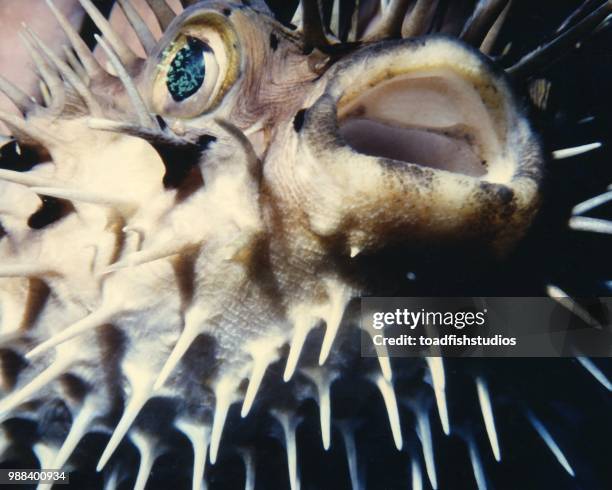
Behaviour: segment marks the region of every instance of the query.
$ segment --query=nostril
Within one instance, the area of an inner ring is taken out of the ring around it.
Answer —
[[[302,109],[301,110],[297,112],[294,118],[293,123],[294,129],[296,132],[300,132],[302,128],[304,123],[306,109]]]

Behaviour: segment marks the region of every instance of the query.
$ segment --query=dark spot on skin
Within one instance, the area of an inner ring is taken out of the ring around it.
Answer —
[[[122,359],[125,354],[127,342],[125,333],[112,325],[105,325],[100,331],[98,335],[101,354],[103,359],[107,360],[108,364],[108,376],[120,376],[119,365],[117,362],[111,362],[113,361]]]
[[[498,223],[507,222],[515,214],[517,206],[513,190],[503,185],[485,182],[481,182],[479,189],[473,197],[478,202],[490,202],[491,204],[481,214],[479,220],[482,225],[482,230],[486,232],[486,227],[485,223]],[[490,238],[494,240],[495,232],[495,225],[490,228]]]
[[[28,225],[30,228],[38,230],[43,228],[58,221],[75,210],[71,202],[65,200],[47,196],[41,196],[42,204],[38,210],[29,217],[28,221]]]
[[[30,278],[29,283],[29,287],[26,298],[24,314],[20,323],[19,328],[26,330],[31,328],[40,316],[46,305],[50,295],[51,291],[48,285],[42,279],[36,278]]]
[[[198,144],[202,151],[204,151],[208,149],[209,145],[217,140],[218,139],[214,136],[208,135],[203,135],[198,138]]]
[[[497,195],[502,205],[507,205],[511,203],[514,198],[514,192],[513,190],[509,188],[504,186],[500,186],[497,190]]]
[[[194,262],[195,258],[192,254],[186,253],[180,255],[179,259],[172,262],[172,266],[174,270],[182,305],[186,308],[191,304],[195,289],[195,275],[196,267]]]
[[[293,124],[295,131],[299,133],[302,128],[304,123],[306,109],[302,109],[296,113],[296,116],[294,117]]]
[[[278,314],[282,314],[281,312],[282,306],[275,300],[282,292],[282,287],[278,282],[278,280],[272,272],[273,270],[270,248],[270,241],[269,237],[257,236],[252,241],[250,247],[252,251],[250,260],[248,261],[247,270],[249,277],[260,281],[262,292],[270,299],[270,303]]]
[[[172,400],[168,398],[156,397],[152,397],[147,403],[146,409],[139,413],[136,423],[145,431],[148,433],[155,433],[155,431],[159,431],[171,426],[176,416],[176,405],[172,403]]]
[[[180,184],[176,189],[175,199],[175,203],[180,204],[188,198],[195,192],[204,186],[204,179],[201,171],[198,165],[194,165],[188,169],[187,174],[183,178]]]
[[[168,126],[165,120],[160,115],[156,115],[155,117],[158,123],[160,128],[162,131],[166,130]]]
[[[219,366],[217,361],[219,348],[217,340],[211,334],[200,334],[194,341],[189,351],[194,354],[187,356],[182,361],[185,367],[184,377],[188,383],[193,377],[193,384],[197,383],[198,376],[204,372],[214,376],[218,370]],[[208,403],[205,397],[203,403]]]
[[[278,47],[279,43],[279,40],[277,36],[273,33],[271,33],[270,36],[270,46],[273,51],[276,51]]]
[[[203,135],[198,138],[197,142],[189,144],[179,145],[166,142],[157,142],[152,144],[160,156],[165,167],[166,171],[163,180],[164,188],[178,188],[189,175],[200,159],[202,154],[212,142],[216,141],[216,137],[208,135]]]
[[[494,198],[503,206],[506,206],[511,203],[514,198],[514,194],[513,190],[503,185],[498,184],[494,184],[487,182],[480,182],[480,191]]]
[[[12,389],[15,385],[19,374],[28,364],[26,360],[18,353],[12,350],[2,348],[4,349],[0,349],[0,366],[2,370],[2,378],[6,388]]]
[[[67,396],[73,400],[78,401],[82,401],[90,389],[91,387],[84,381],[78,377],[70,373],[68,373],[63,375],[60,379],[63,388],[66,392]]]
[[[37,164],[45,159],[33,148],[23,145],[19,145],[17,141],[13,140],[0,148],[0,168],[10,170],[21,172],[29,171]]]
[[[232,11],[230,8],[227,8],[223,9],[223,14],[227,17],[229,17],[231,15]]]
[[[40,431],[47,437],[51,438],[55,437],[59,439],[65,435],[70,427],[71,423],[71,415],[65,403],[61,400],[55,400],[44,403],[39,410],[39,418],[38,422]]]

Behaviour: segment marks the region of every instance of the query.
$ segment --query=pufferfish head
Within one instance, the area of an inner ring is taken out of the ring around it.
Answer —
[[[463,41],[440,35],[425,35],[432,20],[423,1],[406,16],[409,2],[391,2],[378,25],[341,42],[321,25],[316,3],[304,1],[299,29],[283,25],[259,4],[249,6],[221,1],[193,2],[178,15],[152,1],[165,34],[156,41],[129,1],[120,1],[148,56],[140,60],[126,45],[89,0],[79,1],[104,35],[97,40],[109,63],[103,67],[52,3],[48,4],[73,45],[65,61],[28,30],[23,36],[42,80],[44,107],[2,79],[0,86],[13,100],[24,116],[0,115],[19,142],[19,151],[36,161],[25,171],[3,170],[2,223],[0,282],[4,367],[0,416],[39,420],[61,412],[69,429],[40,435],[49,459],[43,467],[62,468],[85,435],[100,432],[107,438],[96,469],[103,471],[128,438],[143,455],[135,486],[143,489],[152,465],[164,449],[164,434],[181,431],[194,446],[193,488],[200,488],[207,457],[212,465],[219,457],[222,437],[245,446],[245,433],[223,431],[231,408],[238,403],[242,419],[254,411],[270,414],[280,423],[288,456],[290,485],[299,488],[295,432],[300,420],[298,408],[306,398],[317,400],[324,448],[330,448],[332,427],[341,427],[350,447],[349,426],[331,416],[330,392],[335,381],[348,373],[378,389],[386,407],[393,441],[400,450],[404,440],[394,387],[395,377],[389,358],[361,359],[351,340],[360,329],[345,311],[351,299],[373,290],[358,259],[391,247],[468,244],[480,252],[502,258],[524,234],[538,209],[543,153],[505,74],[491,60]],[[409,399],[423,429],[434,391],[442,428],[450,433],[441,359],[429,360],[427,374],[416,373],[424,394]],[[476,40],[492,26],[490,10],[474,12],[467,38]],[[168,420],[150,420],[161,400],[172,407]],[[116,457],[113,475],[126,473]]]
[[[308,47],[294,32],[256,10],[211,2],[188,8],[171,24],[144,71],[145,89],[154,112],[181,123],[187,117],[189,126],[204,129],[216,118],[224,118],[246,133],[261,163],[265,195],[275,203],[279,221],[289,220],[317,238],[332,237],[336,247],[347,252],[374,250],[393,242],[474,241],[503,254],[525,231],[537,207],[542,153],[503,74],[482,54],[451,37],[435,36],[361,43],[339,57],[318,51],[306,54]]]

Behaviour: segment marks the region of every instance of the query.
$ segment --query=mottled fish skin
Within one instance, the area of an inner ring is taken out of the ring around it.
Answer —
[[[321,25],[317,2],[304,1],[293,29],[276,20],[263,2],[183,2],[186,8],[177,15],[164,1],[148,1],[164,31],[156,41],[128,0],[119,2],[141,40],[147,59],[136,56],[90,0],[79,1],[103,35],[96,38],[108,63],[99,63],[50,0],[49,7],[71,40],[73,60],[61,59],[27,28],[23,36],[39,75],[46,103],[42,106],[1,78],[0,89],[13,100],[23,116],[0,114],[24,154],[37,165],[0,170],[0,278],[2,389],[0,418],[45,421],[33,446],[42,468],[73,468],[72,454],[87,435],[105,434],[96,465],[109,489],[126,481],[143,490],[157,459],[170,451],[179,431],[193,446],[191,488],[206,488],[205,467],[225,454],[239,455],[245,463],[245,489],[255,488],[255,421],[248,429],[224,426],[236,407],[247,423],[257,417],[273,420],[287,455],[288,485],[297,490],[301,480],[296,436],[306,400],[316,400],[323,448],[344,442],[352,490],[364,488],[355,440],[356,416],[333,413],[332,388],[339,379],[360,381],[384,403],[392,445],[408,451],[413,489],[427,481],[437,489],[432,422],[434,412],[444,433],[463,437],[479,490],[488,484],[475,438],[450,424],[443,360],[434,357],[397,371],[383,351],[378,360],[360,358],[358,321],[351,300],[375,292],[371,272],[359,258],[372,257],[389,247],[456,245],[502,260],[525,235],[538,210],[545,157],[541,145],[512,89],[506,73],[475,47],[490,46],[508,2],[479,2],[460,39],[428,33],[436,8],[426,2],[393,1],[344,34]],[[474,387],[494,459],[501,459],[492,399],[486,379],[477,376]],[[570,476],[575,471],[543,422],[530,411],[526,418]],[[139,471],[130,470],[116,454],[130,442],[140,453]],[[387,131],[400,136],[391,155],[375,147]],[[414,432],[401,426],[406,413],[414,414]],[[16,445],[15,435],[6,430],[6,450]]]

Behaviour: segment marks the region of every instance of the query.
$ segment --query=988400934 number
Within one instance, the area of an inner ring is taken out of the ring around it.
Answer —
[[[58,470],[47,470],[43,469],[39,470],[21,469],[0,469],[0,485],[11,484],[53,483],[54,484],[69,484],[69,474],[66,472]]]

